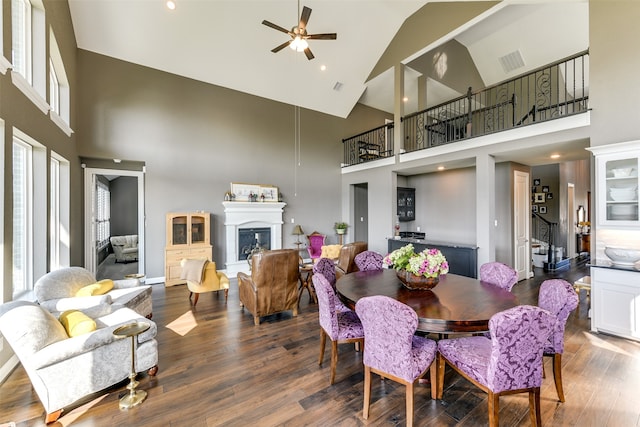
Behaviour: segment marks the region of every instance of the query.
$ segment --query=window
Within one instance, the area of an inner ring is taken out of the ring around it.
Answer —
[[[46,115],[49,110],[49,106],[46,101],[47,70],[45,11],[41,0],[11,0],[12,20],[12,63],[13,70],[11,74],[13,84],[17,87]]]
[[[55,68],[52,60],[50,60],[49,79],[49,103],[52,111],[60,115],[59,83]]]
[[[46,148],[14,127],[13,132],[12,157],[12,170],[13,176],[12,195],[13,199],[12,220],[13,237],[12,242],[12,275],[13,297],[15,299],[32,290],[34,278],[41,277],[47,270],[47,214],[46,205],[47,201],[46,186],[47,179],[46,172]]]
[[[32,153],[31,146],[18,138],[14,138],[13,145],[13,298],[28,291],[32,282],[32,272],[33,248],[32,241],[33,225],[31,212],[33,203],[32,184]]]
[[[97,181],[96,206],[96,232],[97,248],[100,249],[104,248],[109,243],[110,231],[110,193],[109,186],[101,181]]]
[[[53,121],[70,137],[72,131],[70,127],[70,91],[69,84],[60,52],[54,33],[51,30],[49,39],[50,43],[49,74],[49,94],[50,116]]]
[[[13,70],[18,73],[30,84],[32,83],[32,76],[31,57],[32,53],[31,42],[31,3],[27,0],[12,0],[11,8],[12,12],[12,58]]]
[[[11,62],[5,58],[4,53],[5,52],[0,52],[0,73],[5,74],[12,66]],[[4,36],[3,31],[0,31],[0,46],[4,46]],[[4,22],[3,14],[4,10],[3,11],[4,7],[0,7],[0,22]],[[0,299],[0,303],[2,301],[1,297]]]
[[[70,192],[69,179],[69,163],[62,157],[52,151],[50,162],[50,185],[49,189],[50,195],[49,222],[50,226],[49,239],[49,270],[55,270],[62,267],[69,266],[70,260],[69,231],[69,196]]]

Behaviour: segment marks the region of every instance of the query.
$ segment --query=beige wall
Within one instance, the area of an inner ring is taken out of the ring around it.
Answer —
[[[165,216],[168,212],[201,210],[213,213],[213,232],[214,260],[223,268],[225,260],[225,234],[222,200],[231,182],[260,183],[278,186],[286,205],[283,238],[285,247],[294,247],[291,218],[308,233],[314,230],[333,236],[333,223],[341,218],[340,185],[340,166],[342,159],[342,138],[352,135],[379,125],[389,115],[358,105],[347,120],[306,110],[301,111],[300,165],[296,161],[294,139],[294,110],[292,106],[245,94],[80,50],[78,56],[81,90],[78,98],[80,130],[78,134],[80,156],[145,161],[146,231],[146,274],[150,278],[164,276]]]
[[[591,120],[591,145],[595,146],[640,139],[640,126],[638,126],[640,87],[637,83],[640,73],[640,58],[636,44],[640,36],[638,21],[640,14],[640,2],[629,0],[589,0],[590,52],[590,105],[592,109]]]

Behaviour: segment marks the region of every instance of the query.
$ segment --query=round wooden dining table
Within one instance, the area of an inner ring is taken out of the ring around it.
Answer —
[[[453,274],[442,275],[437,285],[432,290],[410,290],[404,287],[391,268],[375,271],[360,271],[343,275],[336,283],[338,296],[344,304],[353,309],[360,298],[377,295],[384,295],[404,303],[415,310],[419,319],[418,331],[429,333],[487,332],[489,320],[494,314],[519,305],[517,298],[510,292],[480,280]]]

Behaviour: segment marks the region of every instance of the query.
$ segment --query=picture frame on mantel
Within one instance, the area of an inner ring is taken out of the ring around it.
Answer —
[[[241,183],[237,183],[231,182],[231,192],[235,197],[235,201],[242,202],[249,202],[249,194],[260,194],[260,185],[256,184]]]
[[[253,201],[260,202],[278,202],[279,200],[278,187],[271,185],[240,183],[231,182],[231,193],[235,195],[235,201],[242,202],[247,202],[251,201],[249,197],[251,193],[257,196]]]
[[[258,201],[271,202],[278,202],[279,200],[278,187],[270,185],[261,185],[259,194]],[[261,197],[264,195],[264,198]]]

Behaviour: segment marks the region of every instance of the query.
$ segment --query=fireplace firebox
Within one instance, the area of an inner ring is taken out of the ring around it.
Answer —
[[[239,260],[246,260],[253,249],[259,247],[266,250],[269,250],[271,241],[270,232],[270,228],[238,228],[238,246],[239,250],[238,257]]]

